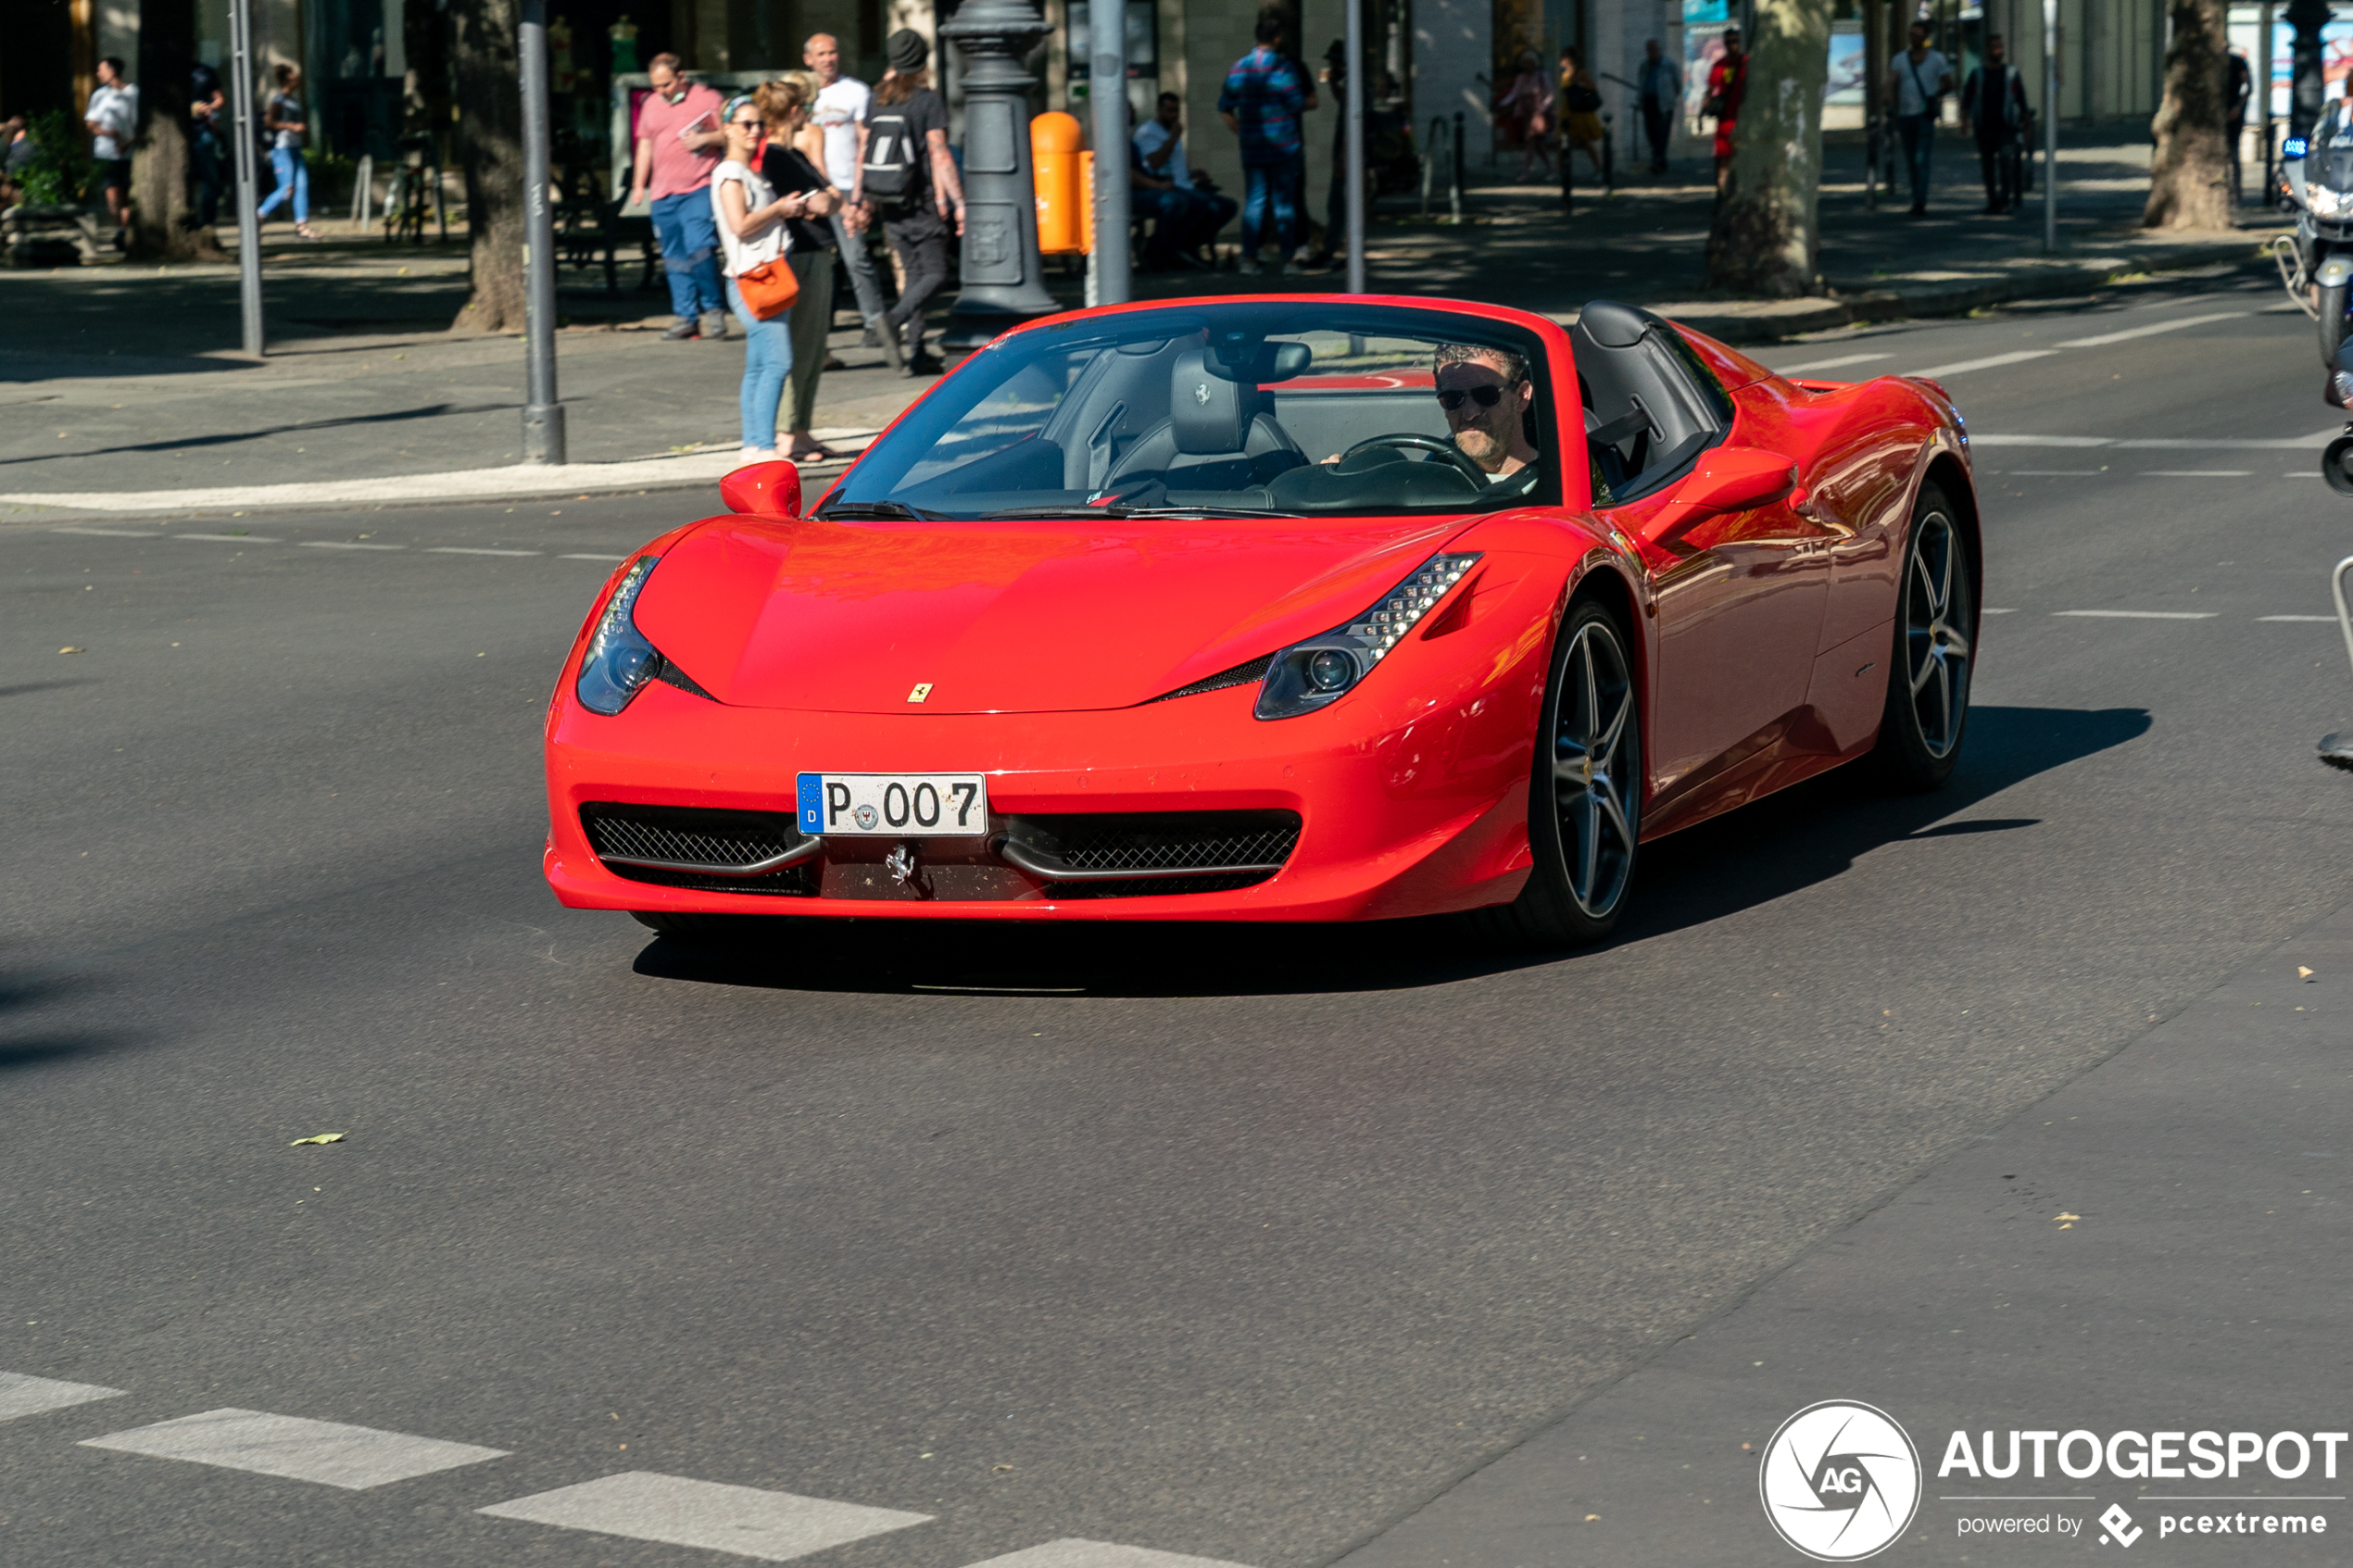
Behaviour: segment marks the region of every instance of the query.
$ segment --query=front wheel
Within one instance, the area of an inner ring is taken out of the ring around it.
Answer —
[[[1540,721],[1529,802],[1529,832],[1534,865],[1527,884],[1515,903],[1481,912],[1491,932],[1518,944],[1548,947],[1580,946],[1602,939],[1615,927],[1629,890],[1638,849],[1642,776],[1637,691],[1624,632],[1601,603],[1584,599],[1572,607],[1559,640]]]
[[[2319,347],[2323,366],[2331,370],[2335,368],[2336,355],[2347,335],[2348,294],[2353,291],[2353,285],[2334,285],[2316,287],[2316,307]]]
[[[1875,756],[1891,786],[1909,794],[1939,788],[1957,765],[1966,727],[1973,658],[1975,585],[1968,549],[1946,496],[1932,483],[1922,486],[1909,531],[1895,621],[1888,692]]]

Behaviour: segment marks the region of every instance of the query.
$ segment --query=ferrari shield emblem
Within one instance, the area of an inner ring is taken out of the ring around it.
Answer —
[[[933,688],[933,683],[921,683],[914,685],[908,696],[907,702],[919,704],[925,701]]]

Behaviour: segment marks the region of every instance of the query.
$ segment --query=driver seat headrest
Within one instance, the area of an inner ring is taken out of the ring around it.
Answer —
[[[1203,350],[1192,347],[1178,355],[1172,366],[1170,394],[1170,432],[1177,453],[1189,455],[1224,455],[1244,452],[1259,408],[1260,392],[1255,384],[1214,375],[1206,369]]]

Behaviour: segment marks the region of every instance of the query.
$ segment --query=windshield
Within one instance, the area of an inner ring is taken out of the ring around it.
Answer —
[[[964,519],[1078,512],[1300,516],[1453,512],[1559,500],[1560,487],[1542,345],[1532,333],[1501,323],[1429,310],[1319,304],[1193,305],[1061,323],[1012,334],[978,353],[861,458],[828,496],[822,511]]]

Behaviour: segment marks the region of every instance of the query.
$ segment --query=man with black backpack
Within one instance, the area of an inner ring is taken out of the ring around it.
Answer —
[[[905,273],[899,301],[877,320],[885,346],[903,376],[938,373],[942,363],[924,353],[924,305],[948,280],[948,237],[963,233],[965,211],[960,179],[948,145],[948,114],[942,97],[930,84],[927,41],[912,30],[900,29],[886,44],[889,70],[877,85],[860,127],[860,166],[852,200],[880,220]]]

